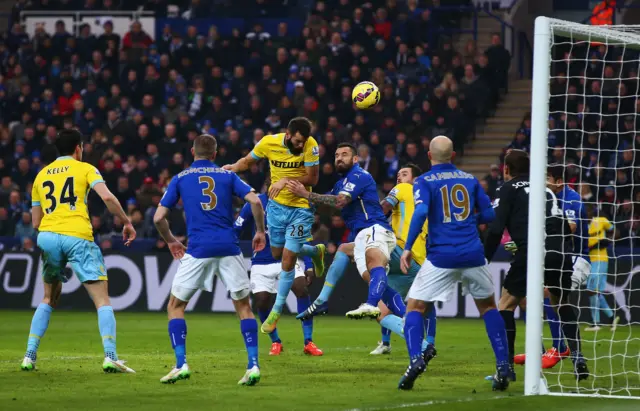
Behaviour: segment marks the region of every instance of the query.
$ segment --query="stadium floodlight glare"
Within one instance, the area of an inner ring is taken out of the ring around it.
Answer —
[[[552,344],[544,330],[543,283],[544,279],[546,175],[547,164],[561,162],[570,167],[565,167],[565,182],[570,176],[578,192],[580,188],[592,188],[593,197],[583,196],[583,203],[599,216],[605,206],[616,214],[625,200],[635,201],[634,178],[640,176],[636,161],[629,168],[631,179],[627,181],[619,177],[619,159],[625,149],[639,149],[640,131],[636,131],[640,113],[636,107],[640,104],[639,86],[626,90],[624,83],[637,85],[640,68],[640,26],[591,26],[539,16],[535,21],[531,136],[530,211],[529,215],[525,395],[597,396],[602,397],[640,399],[640,323],[631,316],[640,307],[632,303],[634,266],[633,251],[618,253],[611,260],[616,286],[607,285],[603,293],[614,313],[623,319],[615,332],[609,326],[590,333],[584,331],[589,321],[588,297],[584,287],[571,296],[578,310],[583,353],[588,362],[590,373],[589,380],[577,382],[573,375],[573,366],[570,359],[563,360],[553,368],[543,371],[541,359],[541,339],[548,349]],[[598,193],[610,185],[618,187],[613,201],[599,201]],[[621,269],[616,262],[618,258],[631,259],[630,268]],[[592,179],[584,176],[602,171],[613,177]],[[623,123],[627,116],[633,116],[634,127],[626,129]],[[605,75],[604,66],[615,66],[615,76]],[[550,90],[552,84],[567,84],[563,93],[558,94],[559,87]],[[632,198],[621,198],[621,187],[627,187]],[[585,161],[572,161],[574,157],[583,158],[587,146],[591,152]],[[550,145],[550,135],[566,137]],[[580,124],[577,128],[569,125],[569,119],[576,119]],[[633,213],[625,220],[615,220],[619,223],[633,222]],[[591,122],[597,124],[596,129],[584,125]],[[567,142],[570,134],[577,146]],[[550,151],[554,152],[552,160],[547,158]],[[601,87],[588,87],[597,82]],[[603,122],[609,125],[605,133]],[[617,108],[611,104],[617,101]]]

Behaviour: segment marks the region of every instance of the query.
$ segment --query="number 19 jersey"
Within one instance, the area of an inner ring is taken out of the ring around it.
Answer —
[[[79,238],[94,242],[93,231],[90,222],[86,200],[90,189],[104,181],[99,171],[92,165],[76,160],[69,156],[62,156],[42,169],[37,175],[32,188],[32,206],[40,206],[44,213],[39,229],[40,232],[50,232]]]

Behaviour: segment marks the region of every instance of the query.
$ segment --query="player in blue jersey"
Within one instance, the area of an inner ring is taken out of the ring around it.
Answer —
[[[471,294],[485,322],[487,332],[495,355],[497,371],[493,381],[493,390],[505,390],[509,384],[509,371],[507,339],[504,322],[496,306],[493,281],[484,256],[484,249],[478,233],[477,224],[489,223],[495,216],[489,199],[475,177],[456,168],[451,162],[454,156],[452,140],[444,136],[437,136],[431,142],[428,155],[432,163],[432,169],[418,178],[414,184],[415,209],[401,260],[401,269],[406,273],[410,268],[412,257],[411,249],[422,231],[427,217],[429,222],[429,235],[427,239],[427,257],[409,291],[404,329],[410,359],[410,363],[399,383],[399,388],[406,390],[412,389],[415,381],[427,368],[421,352],[421,346],[425,330],[424,315],[436,301],[445,302],[450,300],[457,287],[457,282],[462,282],[464,292]]]
[[[558,164],[548,165],[547,172],[547,186],[555,195],[571,227],[575,253],[573,257],[572,290],[578,289],[584,283],[591,271],[588,240],[589,220],[581,196],[564,182],[565,166]],[[542,368],[547,369],[553,367],[563,359],[570,357],[571,352],[565,342],[565,338],[562,332],[562,327],[557,313],[552,306],[548,290],[545,288],[544,310],[553,340],[553,346],[544,353],[542,359]],[[524,354],[514,356],[514,364],[524,365],[526,358]],[[519,307],[526,310],[526,298]],[[512,250],[517,251],[517,247]]]
[[[337,171],[344,176],[335,185],[330,194],[323,195],[306,191],[302,185],[295,181],[289,182],[287,186],[292,193],[316,204],[323,204],[340,209],[344,220],[353,240],[352,251],[357,268],[364,280],[369,282],[369,292],[367,300],[358,309],[350,311],[345,315],[350,318],[379,318],[381,311],[378,305],[387,290],[387,268],[391,254],[396,244],[396,239],[379,203],[376,183],[372,176],[358,165],[357,150],[350,143],[340,143],[335,154],[335,163]],[[341,269],[340,277],[349,261],[348,254],[335,256],[332,266],[337,264]],[[326,283],[334,285],[337,279],[328,277]]]
[[[187,329],[184,315],[188,302],[198,290],[212,291],[216,273],[230,294],[240,321],[241,330],[248,355],[247,371],[237,384],[254,385],[259,382],[261,376],[258,361],[257,323],[252,312],[249,298],[250,284],[240,247],[234,228],[233,197],[237,196],[249,202],[256,224],[256,233],[253,240],[253,247],[256,252],[264,249],[266,243],[263,207],[260,200],[250,187],[235,174],[218,167],[214,162],[216,156],[217,144],[215,137],[206,134],[196,137],[192,150],[194,161],[188,169],[183,171],[172,179],[154,216],[154,222],[160,234],[167,243],[174,258],[181,262],[173,280],[171,294],[167,308],[169,320],[169,335],[176,357],[176,365],[171,372],[161,379],[164,384],[190,378],[191,371],[186,361],[186,341]],[[173,236],[166,218],[170,211],[181,199],[183,203],[189,240],[187,249]]]
[[[269,248],[270,243],[268,233],[266,247],[261,251],[254,253],[252,257],[250,274],[251,288],[254,300],[261,322],[266,321],[273,304],[273,298],[277,292],[277,283],[281,268],[281,261],[274,258]],[[298,259],[295,271],[295,279],[291,290],[297,298],[298,313],[304,312],[309,306],[311,302],[307,287],[313,279],[312,262],[308,256],[303,259]],[[313,356],[320,356],[324,353],[313,343],[313,318],[302,321],[302,326],[304,338],[304,353]],[[254,219],[249,202],[245,204],[235,222],[236,234],[240,234],[244,228],[249,226],[255,231]],[[269,335],[273,344],[268,355],[278,356],[284,350],[276,327]],[[267,207],[269,199],[267,194],[259,194],[259,198],[265,211],[265,218],[267,218]]]

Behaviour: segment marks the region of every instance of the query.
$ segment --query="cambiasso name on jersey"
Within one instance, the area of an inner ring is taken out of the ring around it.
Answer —
[[[304,163],[302,162],[288,162],[273,160],[271,160],[271,165],[275,167],[282,168],[288,168],[292,169],[301,167]]]
[[[430,175],[425,176],[424,179],[426,181],[435,181],[453,179],[459,178],[468,179],[472,179],[476,178],[472,175],[462,171],[455,171],[451,172],[441,172]]]
[[[195,168],[190,168],[179,173],[178,176],[179,178],[192,173],[204,174],[213,173],[229,173],[229,172],[221,168],[209,167],[193,167]]]

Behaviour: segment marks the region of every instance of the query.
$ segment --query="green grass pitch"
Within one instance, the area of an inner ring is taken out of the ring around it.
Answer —
[[[592,411],[640,409],[639,401],[566,397],[523,397],[523,368],[518,368],[518,380],[504,393],[494,393],[483,377],[493,372],[493,355],[481,320],[439,320],[437,342],[439,354],[411,392],[401,392],[395,387],[407,364],[406,349],[403,340],[393,337],[391,355],[380,357],[369,356],[379,338],[379,327],[372,321],[351,321],[343,318],[321,317],[315,321],[315,341],[326,353],[321,358],[302,355],[302,334],[299,322],[291,317],[282,319],[278,329],[286,349],[280,357],[267,357],[270,342],[267,336],[260,335],[262,381],[255,387],[236,386],[237,381],[244,373],[246,357],[237,319],[231,314],[187,314],[188,333],[187,350],[189,363],[194,371],[191,380],[171,385],[161,385],[158,380],[169,371],[174,359],[168,338],[166,316],[161,313],[117,313],[119,356],[138,372],[134,375],[105,374],[101,371],[102,349],[95,313],[54,312],[49,329],[41,344],[37,372],[21,372],[18,367],[24,352],[32,312],[0,311],[0,409],[5,410],[300,410],[392,410],[397,409],[545,411],[575,409]],[[627,353],[626,368],[637,372],[640,359],[640,328],[621,327],[616,334],[616,340],[631,334],[634,338],[627,343],[610,344],[606,333],[598,333],[599,342],[593,343],[594,334],[585,334],[585,353],[589,356]],[[623,355],[598,360],[597,374],[622,373]],[[614,375],[614,386],[635,388],[635,395],[640,395],[640,376],[636,373]],[[581,383],[584,388],[610,387],[612,379],[608,376]],[[576,382],[567,375],[560,378],[564,386],[575,392]],[[520,333],[518,349],[523,349],[524,323],[518,322]],[[550,374],[550,381],[558,382],[558,377]],[[565,360],[563,372],[570,371]]]

